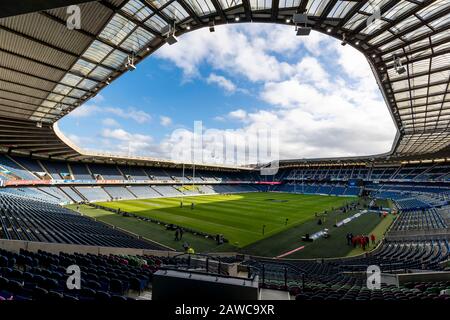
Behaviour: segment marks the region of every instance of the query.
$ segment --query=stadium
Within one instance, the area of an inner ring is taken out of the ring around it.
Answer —
[[[450,295],[450,2],[446,0],[373,0],[351,1],[329,0],[157,0],[47,1],[18,1],[0,4],[0,300],[70,302],[127,302],[137,300],[175,301],[268,300],[367,302],[372,301],[428,301],[449,303]],[[187,162],[141,156],[105,154],[99,150],[85,151],[63,135],[58,124],[116,82],[131,80],[142,62],[163,48],[183,41],[184,35],[205,28],[212,32],[224,24],[251,23],[287,24],[300,38],[317,31],[359,51],[366,59],[397,131],[390,152],[368,156],[289,158],[277,160],[277,170],[271,175],[264,173],[272,168],[273,162],[236,165]],[[83,23],[69,27],[68,7],[79,8]]]

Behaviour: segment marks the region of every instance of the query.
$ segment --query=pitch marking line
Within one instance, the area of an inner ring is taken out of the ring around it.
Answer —
[[[282,258],[296,252],[301,250],[304,249],[305,246],[304,245],[300,247],[299,247],[288,252],[287,252],[275,257],[277,259]]]

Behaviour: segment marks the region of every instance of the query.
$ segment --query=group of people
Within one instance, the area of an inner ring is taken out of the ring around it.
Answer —
[[[374,234],[373,233],[369,236],[370,235],[359,235],[355,236],[351,233],[347,233],[346,237],[347,241],[347,245],[351,245],[355,248],[358,246],[362,248],[363,250],[367,250],[365,249],[371,245],[369,244],[375,245],[376,238]]]
[[[224,238],[222,234],[217,234],[215,238],[217,245],[220,245],[224,243]]]
[[[182,228],[178,227],[177,227],[175,231],[175,241],[179,241],[182,240],[183,234],[184,232]]]
[[[185,253],[191,254],[195,254],[195,252],[192,246],[188,245],[190,244],[186,242],[184,242],[182,247],[183,247]]]

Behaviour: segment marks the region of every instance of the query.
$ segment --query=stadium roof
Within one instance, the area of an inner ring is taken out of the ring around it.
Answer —
[[[10,152],[20,152],[37,156],[74,160],[88,159],[92,156],[82,154],[57,136],[53,127],[56,121],[94,96],[104,87],[129,70],[125,65],[129,57],[134,57],[137,63],[166,43],[166,36],[170,25],[179,35],[199,28],[228,23],[265,22],[293,25],[292,19],[293,13],[307,13],[309,26],[316,30],[345,41],[365,55],[372,69],[398,130],[390,156],[396,158],[450,156],[450,0],[372,0],[350,1],[328,0],[105,0],[88,2],[81,0],[49,0],[40,2],[22,1],[27,5],[17,6],[13,9],[1,8],[0,34],[0,145]],[[81,9],[81,29],[68,30],[66,23],[68,16],[66,5],[78,4]],[[396,72],[404,66],[404,72]]]

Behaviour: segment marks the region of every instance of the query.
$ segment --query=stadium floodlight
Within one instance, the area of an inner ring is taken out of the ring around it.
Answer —
[[[293,22],[296,24],[305,24],[305,26],[308,22],[308,18],[307,14],[297,13],[293,15]]]
[[[346,34],[344,32],[343,37],[343,39],[341,43],[342,46],[346,46],[347,44],[346,38]]]
[[[215,26],[214,21],[211,21],[209,24],[209,31],[211,32],[215,32]]]
[[[172,45],[178,42],[178,41],[175,35],[173,34],[169,35],[166,39],[166,42],[170,45]]]
[[[298,26],[296,35],[299,36],[309,36],[311,32],[312,28],[310,27],[299,27]]]
[[[309,36],[311,32],[312,28],[307,26],[308,20],[307,14],[303,14],[297,13],[293,15],[293,21],[295,25],[296,35],[299,36]],[[303,24],[303,26],[298,26],[298,24]]]
[[[172,29],[169,25],[169,29],[168,34],[166,38],[166,42],[170,45],[172,45],[178,42],[178,41],[175,35],[176,29],[175,22],[173,27]]]
[[[134,65],[135,59],[134,54],[130,54],[132,55],[127,56],[127,63],[125,65],[126,68],[131,71],[135,70],[136,68],[135,63]]]
[[[394,68],[397,73],[398,74],[400,75],[406,72],[406,70],[405,66],[403,66],[400,58],[395,55],[393,56],[394,64]]]

